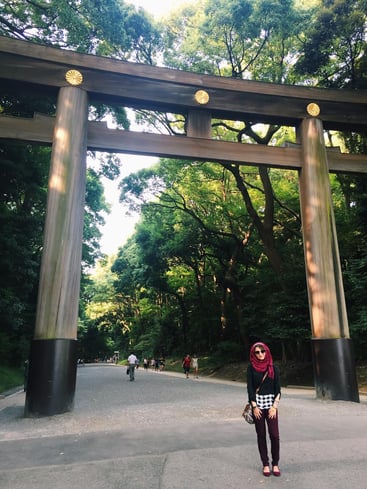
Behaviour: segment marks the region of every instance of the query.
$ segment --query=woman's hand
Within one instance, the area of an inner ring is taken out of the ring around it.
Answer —
[[[277,409],[276,408],[272,406],[273,407],[269,408],[268,414],[268,418],[272,419],[276,417],[277,411]]]
[[[262,417],[262,413],[261,409],[256,406],[256,407],[253,408],[253,414],[256,419],[260,419]]]

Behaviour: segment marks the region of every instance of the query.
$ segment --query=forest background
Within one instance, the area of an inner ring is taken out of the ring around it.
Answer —
[[[161,159],[153,166],[119,179],[124,158],[111,154],[89,153],[88,162],[78,340],[81,359],[90,361],[111,359],[117,350],[122,360],[132,349],[141,358],[164,357],[178,360],[186,353],[195,353],[214,370],[224,363],[246,361],[250,344],[259,339],[268,343],[277,359],[287,371],[306,372],[311,363],[311,334],[304,265],[297,172],[235,164]],[[206,0],[189,2],[160,20],[122,0],[0,0],[0,35],[131,62],[163,66],[192,72],[274,83],[344,89],[367,89],[366,20],[367,0]],[[27,358],[34,328],[40,263],[42,253],[50,148],[0,141],[0,362],[3,379],[12,369],[21,369]],[[330,174],[330,178],[351,335],[358,364],[366,362],[367,332],[367,175]],[[140,217],[134,233],[115,256],[104,256],[100,250],[101,230],[108,207],[102,179],[119,180],[120,201]],[[185,135],[185,119],[182,115],[144,111],[102,105],[90,107],[89,120],[106,120],[127,132],[132,125],[146,131]],[[213,138],[244,143],[279,145],[295,141],[295,128],[252,124],[250,120],[233,121],[213,120]],[[34,111],[55,116],[56,100],[24,92],[20,94],[5,86],[0,93],[0,114],[33,117]],[[366,154],[366,134],[325,132],[326,145]]]

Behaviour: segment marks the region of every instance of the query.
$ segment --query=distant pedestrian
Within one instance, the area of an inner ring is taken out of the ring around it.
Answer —
[[[189,375],[191,363],[191,359],[188,353],[183,360],[182,365],[183,369],[187,379],[189,378]]]
[[[261,342],[257,342],[251,347],[250,354],[250,363],[247,370],[247,382],[248,398],[252,407],[254,420],[257,436],[258,449],[263,466],[263,475],[268,478],[271,474],[268,455],[266,431],[267,426],[271,444],[272,466],[272,472],[274,476],[280,476],[279,464],[280,444],[278,420],[278,407],[281,395],[280,381],[278,369],[274,366],[272,356],[269,347],[265,344]]]
[[[135,367],[138,361],[138,360],[134,353],[131,353],[128,358],[129,370],[130,381],[134,381],[135,377],[134,378],[135,371]]]
[[[198,362],[198,358],[196,354],[194,354],[193,357],[192,361],[192,365],[194,372],[196,378],[198,378],[198,373],[199,369]]]
[[[159,372],[160,364],[160,362],[158,358],[155,359],[155,365],[154,363],[155,367],[155,371],[158,372]]]
[[[148,370],[148,363],[149,363],[147,358],[144,358],[143,362],[144,366],[144,370]]]

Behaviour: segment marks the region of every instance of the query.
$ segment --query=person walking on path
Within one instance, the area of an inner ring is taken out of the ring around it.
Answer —
[[[247,381],[248,399],[252,406],[254,422],[257,435],[257,440],[258,448],[263,467],[263,475],[268,478],[271,474],[268,454],[266,430],[267,426],[271,444],[272,466],[272,472],[274,476],[281,476],[279,467],[280,445],[278,418],[278,407],[281,395],[279,372],[277,368],[273,364],[272,356],[269,348],[265,343],[257,342],[250,348],[250,362],[247,371]]]
[[[187,379],[189,378],[190,367],[191,363],[191,359],[188,353],[183,360],[182,366]]]
[[[134,353],[133,352],[129,355],[128,359],[129,367],[129,371],[130,381],[134,381],[135,377],[134,378],[135,371],[135,367],[138,361],[138,360]]]
[[[198,358],[196,354],[194,354],[193,357],[192,361],[192,365],[195,375],[196,378],[198,378]]]

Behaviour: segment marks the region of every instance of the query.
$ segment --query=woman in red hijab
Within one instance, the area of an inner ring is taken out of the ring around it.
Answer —
[[[279,449],[280,445],[278,419],[278,407],[281,395],[280,383],[278,370],[273,364],[273,360],[270,350],[266,344],[261,342],[257,342],[251,347],[250,354],[250,362],[247,372],[247,386],[249,401],[252,407],[254,420],[257,436],[258,447],[260,456],[263,466],[263,474],[266,478],[272,474],[275,476],[280,476],[279,463]],[[271,444],[272,466],[272,472],[270,469],[267,445],[266,428],[266,424],[268,429]]]

